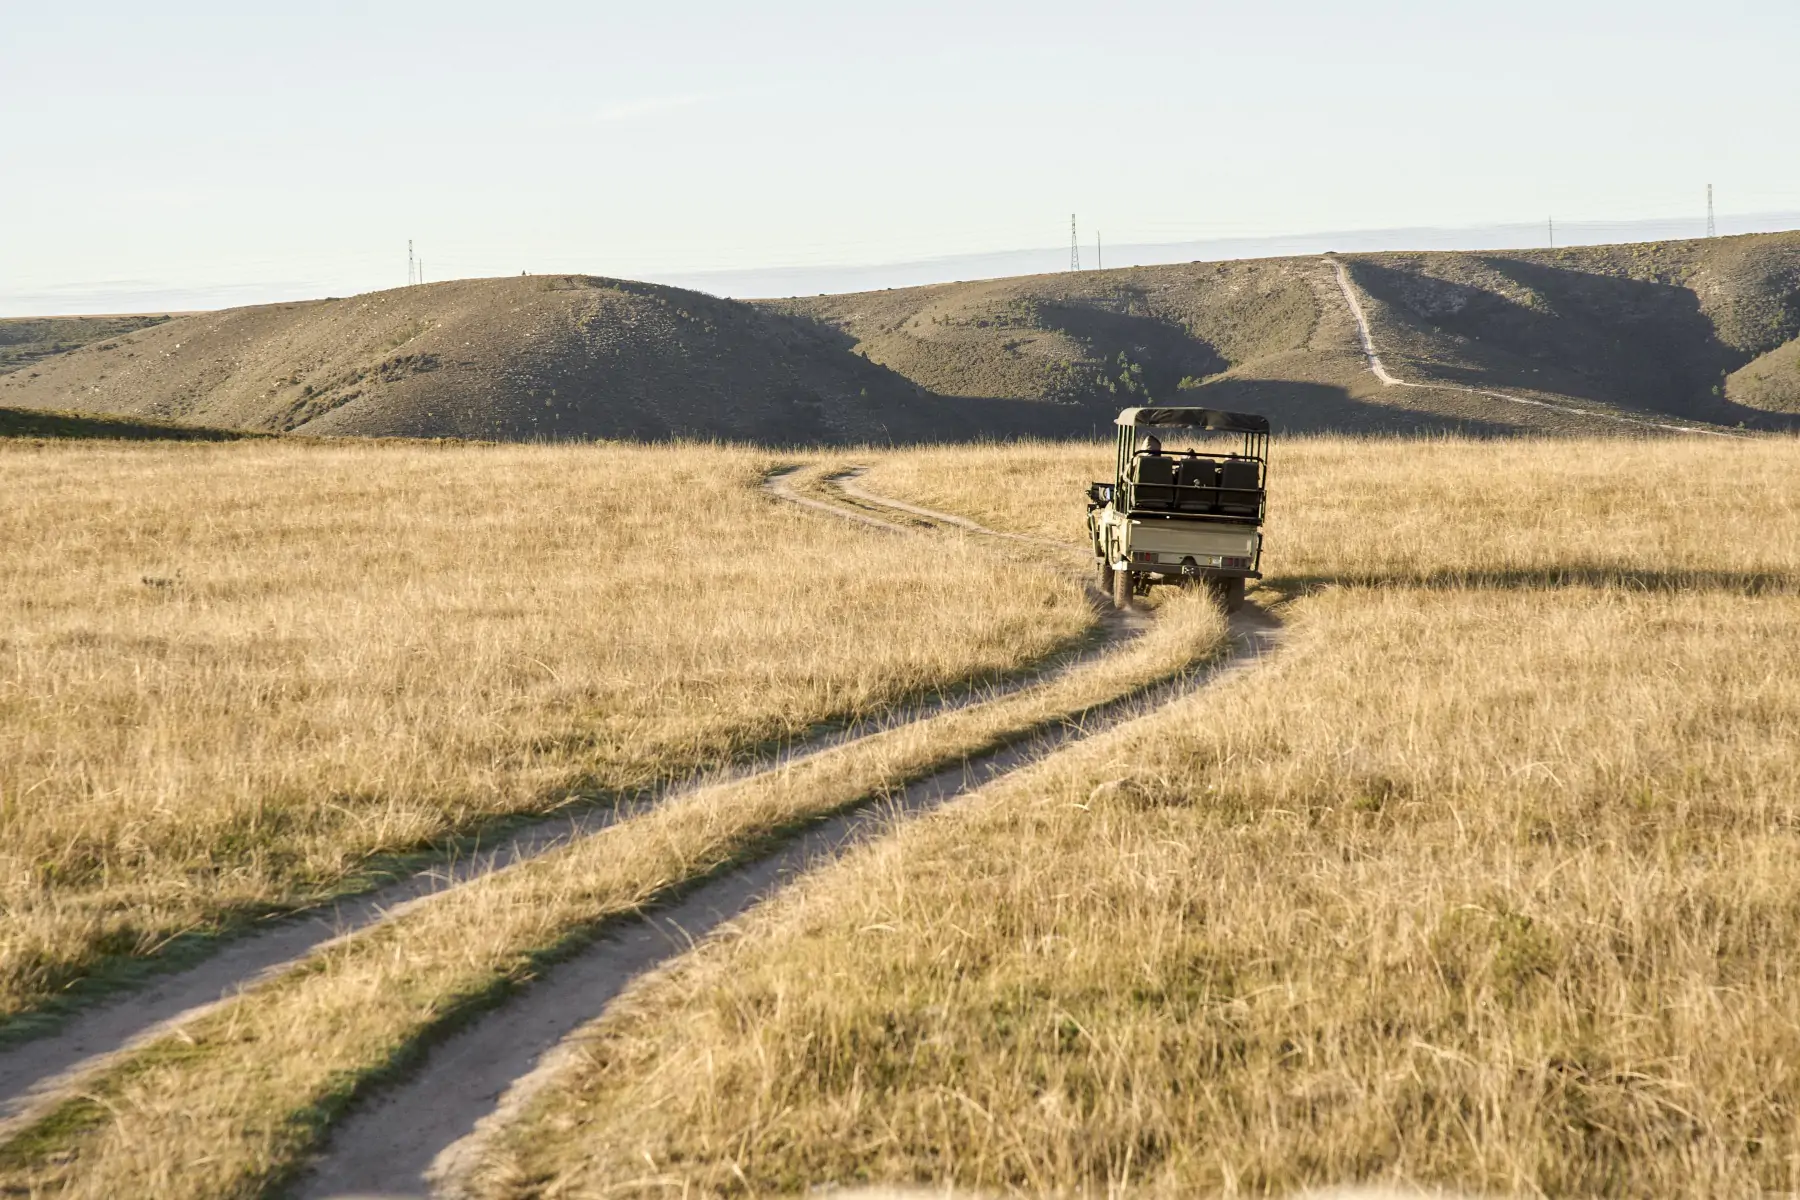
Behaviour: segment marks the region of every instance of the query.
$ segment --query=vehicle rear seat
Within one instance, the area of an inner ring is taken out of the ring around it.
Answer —
[[[1223,515],[1256,516],[1260,505],[1259,470],[1254,461],[1232,460],[1223,464],[1220,473],[1221,502],[1218,509]]]
[[[1175,475],[1173,459],[1159,455],[1144,455],[1137,458],[1135,465],[1137,487],[1135,491],[1135,503],[1142,508],[1169,508],[1173,506]]]
[[[1176,482],[1183,489],[1196,487],[1210,489],[1218,487],[1219,465],[1214,459],[1198,458],[1183,458],[1176,463]],[[1213,509],[1217,501],[1217,495],[1214,491],[1194,492],[1183,490],[1176,493],[1178,510],[1190,512],[1207,512]]]

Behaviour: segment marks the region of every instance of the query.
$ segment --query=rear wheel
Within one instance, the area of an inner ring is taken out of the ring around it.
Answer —
[[[1102,595],[1110,595],[1114,588],[1114,572],[1109,562],[1101,558],[1097,566],[1097,584]]]
[[[1210,582],[1211,591],[1227,614],[1238,612],[1243,606],[1245,591],[1245,580],[1241,577],[1216,578]]]
[[[1122,610],[1129,609],[1133,588],[1133,578],[1130,570],[1114,571],[1112,591],[1115,608]]]

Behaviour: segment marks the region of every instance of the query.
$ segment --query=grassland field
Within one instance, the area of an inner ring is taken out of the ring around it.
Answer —
[[[490,1195],[786,1194],[828,1181],[908,1183],[1038,1193],[1232,1194],[1371,1180],[1499,1193],[1709,1195],[1792,1189],[1797,1160],[1794,969],[1800,936],[1793,858],[1800,763],[1795,445],[1640,442],[1501,444],[1309,441],[1281,449],[1263,599],[1289,621],[1291,644],[1262,670],[1041,765],[826,871],[636,993],[588,1031],[579,1063],[491,1164]],[[870,486],[1030,532],[1068,526],[1045,515],[1104,467],[1106,454],[1049,448],[922,452],[877,463]]]
[[[1370,1181],[1524,1193],[1707,1195],[1800,1187],[1800,1009],[1790,982],[1800,961],[1800,596],[1800,446],[1790,439],[1492,442],[1318,438],[1277,444],[1265,579],[1250,598],[1286,623],[1287,643],[1262,667],[1053,756],[814,874],[634,989],[580,1034],[569,1066],[495,1141],[477,1179],[485,1196],[770,1195],[862,1182],[1060,1194],[1262,1193]],[[936,690],[1016,672],[1090,636],[1097,616],[1071,575],[968,537],[908,542],[772,504],[759,485],[781,456],[719,447],[348,447],[262,444],[0,446],[0,546],[0,775],[6,1004],[25,1014],[97,964],[342,887],[373,859],[577,795],[623,793]],[[355,1091],[445,1010],[528,968],[529,954],[811,815],[1211,653],[1221,627],[1197,596],[1168,595],[1136,648],[1061,680],[849,747],[772,780],[727,781],[350,940],[141,1056],[50,1125],[0,1147],[0,1185],[37,1195],[262,1195],[284,1186]],[[1004,528],[1079,542],[1082,486],[1108,468],[1106,447],[1029,443],[814,456],[814,468],[867,463],[869,488]]]
[[[999,578],[974,546],[945,546],[929,557],[893,558],[878,534],[808,519],[773,504],[755,486],[777,460],[765,453],[699,446],[660,450],[269,445],[0,444],[0,1018],[27,1013],[108,960],[150,953],[181,933],[219,931],[348,887],[376,856],[425,849],[502,817],[639,790],[942,689],[998,678],[1085,637],[1094,619],[1077,583],[1031,568]]]

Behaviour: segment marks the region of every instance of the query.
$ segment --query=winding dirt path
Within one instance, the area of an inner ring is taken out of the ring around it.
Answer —
[[[1384,386],[1458,392],[1482,396],[1512,403],[1637,427],[1662,431],[1735,438],[1743,435],[1722,430],[1634,418],[1606,411],[1553,403],[1486,389],[1452,384],[1410,382],[1396,377],[1385,366],[1374,344],[1369,323],[1355,288],[1342,261],[1333,256],[1322,259],[1334,268],[1338,285],[1357,328],[1361,349],[1371,372]]]
[[[918,516],[934,522],[991,537],[1045,546],[1061,550],[1079,553],[1079,548],[1068,543],[1045,537],[991,529],[965,517],[931,509],[875,494],[862,487],[860,482],[868,468],[858,467],[826,478],[826,482],[851,497],[869,504]]]
[[[153,977],[142,986],[83,1009],[42,1036],[0,1048],[0,1137],[10,1134],[87,1077],[105,1069],[114,1058],[199,1017],[240,990],[278,975],[321,946],[403,912],[441,892],[612,825],[622,810],[608,807],[587,809],[534,822],[488,849],[440,864],[360,896],[346,898],[269,923],[260,930],[224,940],[219,950],[191,967]]]
[[[268,922],[257,930],[221,939],[218,950],[193,965],[152,977],[141,986],[84,1007],[39,1036],[0,1047],[0,1140],[13,1135],[128,1053],[203,1016],[238,993],[292,969],[313,952],[436,898],[450,889],[596,833],[620,821],[704,786],[764,773],[903,725],[1012,694],[1111,653],[1148,627],[1142,614],[1120,614],[1098,603],[1101,620],[1096,638],[1001,681],[953,689],[923,700],[899,704],[884,713],[749,758],[728,768],[707,768],[652,791],[634,802],[589,804],[516,824],[492,845],[434,865],[379,888]],[[764,486],[784,501],[890,532],[915,533],[920,529],[803,495],[793,488],[790,473],[777,473]]]
[[[765,489],[782,500],[842,519],[897,533],[918,533],[917,527],[900,524],[856,509],[830,503],[805,494],[794,487],[794,478],[802,468],[795,467],[772,473],[765,482]]]
[[[705,880],[671,904],[621,921],[583,952],[551,968],[516,998],[433,1048],[421,1068],[348,1116],[332,1131],[326,1149],[293,1194],[308,1200],[356,1195],[459,1197],[492,1136],[556,1077],[559,1065],[580,1048],[571,1035],[598,1018],[627,985],[746,912],[792,879],[889,830],[894,821],[935,808],[1075,742],[1145,715],[1194,690],[1252,668],[1277,645],[1281,624],[1259,609],[1247,608],[1232,618],[1229,647],[1223,656],[1178,677],[1126,694],[1001,749],[943,769],[893,795],[813,826],[764,857]],[[781,499],[839,518],[913,534],[917,529],[798,493],[789,474],[772,475],[766,487]],[[888,500],[858,488],[860,500],[994,537],[1014,537],[957,517]],[[1123,614],[1112,640],[1128,636],[1144,618]],[[1072,549],[1048,539],[1024,539]]]

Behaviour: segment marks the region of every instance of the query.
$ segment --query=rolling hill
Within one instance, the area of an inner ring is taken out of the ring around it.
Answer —
[[[1267,412],[1283,431],[1617,432],[1619,419],[1759,429],[1794,428],[1800,408],[1800,233],[1554,250],[1341,255],[1387,368],[1416,387],[1386,387],[1370,373],[1331,258],[1310,257],[1126,268],[759,302],[728,301],[681,289],[580,275],[453,281],[356,297],[193,314],[37,360],[0,378],[0,404],[309,434],[521,439],[718,437],[780,443],[954,440],[979,436],[1092,434],[1129,403],[1187,403]]]
[[[845,331],[869,357],[947,396],[1024,398],[1103,411],[1126,402],[1194,403],[1267,412],[1282,428],[1369,431],[1457,428],[1472,432],[1617,430],[1604,414],[1754,428],[1787,428],[1800,405],[1800,233],[1621,246],[1483,254],[1452,252],[1342,256],[1388,368],[1409,382],[1438,386],[1388,389],[1369,372],[1331,261],[1319,258],[1253,260],[1072,273],[770,303]],[[1469,391],[1501,388],[1525,404]]]
[[[1782,412],[1780,384],[1759,388],[1733,374],[1793,343],[1800,330],[1800,235],[1784,234],[1487,255],[1367,255],[1347,265],[1367,298],[1371,322],[1391,367],[1398,359],[1406,377],[1429,382],[1517,391],[1526,396],[1598,404],[1618,412],[1764,429],[1792,427]]]
[[[578,276],[531,277],[446,282],[344,299],[251,307],[185,317],[66,353],[0,378],[0,406],[71,410],[245,429],[327,435],[533,439],[717,437],[786,443],[905,440],[977,434],[1022,405],[952,406],[852,352],[846,337],[814,322],[678,289]],[[1013,422],[1031,429],[1030,410]]]

